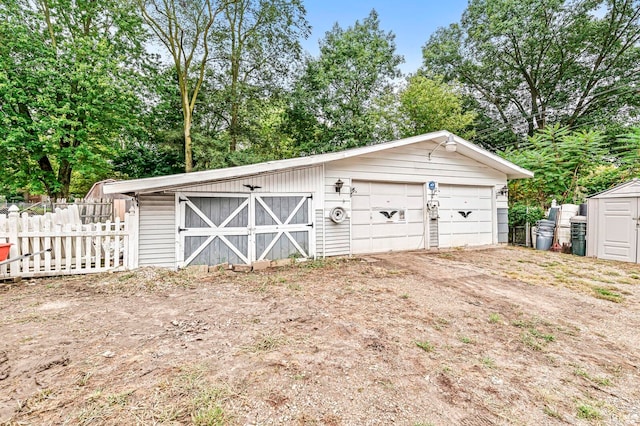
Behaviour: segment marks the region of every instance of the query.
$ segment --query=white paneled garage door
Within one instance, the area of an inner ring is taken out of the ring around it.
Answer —
[[[492,188],[488,187],[452,185],[439,185],[439,200],[440,204],[439,215],[439,247],[449,247],[486,245],[493,243],[493,211]]]
[[[353,181],[352,185],[356,192],[352,195],[352,250],[353,254],[383,252],[393,250],[402,250],[419,249],[425,247],[425,237],[423,184],[388,183],[357,181]]]

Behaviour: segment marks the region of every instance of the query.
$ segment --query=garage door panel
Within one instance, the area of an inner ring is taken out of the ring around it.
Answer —
[[[407,197],[403,194],[386,194],[382,195],[374,194],[370,194],[370,206],[374,208],[378,207],[381,208],[386,208],[390,207],[399,208],[405,206]]]
[[[370,182],[370,194],[382,194],[393,195],[398,193],[399,189],[404,193],[406,192],[405,184],[390,183],[380,182]]]
[[[353,223],[364,223],[368,222],[371,216],[371,214],[369,210],[352,210],[351,214],[351,218]]]
[[[451,247],[469,245],[484,245],[493,243],[493,207],[492,188],[486,187],[447,185],[440,185],[439,200],[440,204],[438,225],[439,247]]]
[[[422,210],[423,206],[423,197],[409,196],[411,197],[407,197],[405,207],[409,209],[413,209]]]
[[[357,191],[352,198],[352,253],[362,253],[414,249],[424,246],[424,224],[423,185],[417,184],[364,182],[354,181],[353,185]]]

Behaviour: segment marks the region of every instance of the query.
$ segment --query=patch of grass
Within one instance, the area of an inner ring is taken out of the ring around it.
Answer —
[[[555,341],[555,337],[551,334],[546,334],[539,332],[537,329],[533,328],[529,329],[529,333],[534,337],[544,340],[547,342],[551,342]]]
[[[401,295],[400,298],[403,299],[409,299],[409,295],[405,293]]]
[[[482,365],[487,368],[492,369],[496,367],[495,359],[494,361],[491,357],[486,356],[481,359],[481,361]]]
[[[598,385],[603,386],[611,386],[612,382],[609,378],[605,377],[593,377],[587,372],[579,367],[578,367],[574,370],[574,374],[579,377],[582,377]]]
[[[548,416],[556,419],[563,420],[562,416],[555,410],[550,407],[547,405],[545,405],[543,409],[543,412]]]
[[[501,321],[501,316],[497,313],[491,313],[489,316],[489,322],[492,323],[497,323]]]
[[[287,288],[294,291],[298,291],[302,290],[302,288],[300,284],[296,283],[289,283],[287,286]]]
[[[263,335],[252,345],[246,348],[251,352],[269,352],[274,350],[286,343],[286,339],[281,336]]]
[[[473,340],[470,338],[466,336],[461,336],[460,339],[461,342],[466,344],[470,344],[473,343]]]
[[[128,400],[130,395],[133,394],[134,390],[129,390],[131,391],[127,391],[115,394],[108,395],[106,398],[109,405],[114,405],[125,406],[128,404]]]
[[[426,352],[433,352],[435,348],[433,344],[432,344],[428,341],[417,341],[415,342],[416,346],[420,348]]]
[[[602,414],[594,407],[588,404],[581,404],[577,406],[577,417],[580,418],[590,420],[597,420],[602,419]]]
[[[524,345],[535,351],[539,351],[543,348],[539,341],[533,336],[529,333],[526,332],[521,335],[521,340]]]
[[[606,300],[617,303],[621,303],[624,299],[622,295],[608,289],[600,287],[594,287],[593,290],[595,294],[595,297],[601,299]]]
[[[83,387],[87,385],[89,381],[92,376],[92,372],[82,372],[78,377],[75,383],[78,386]]]

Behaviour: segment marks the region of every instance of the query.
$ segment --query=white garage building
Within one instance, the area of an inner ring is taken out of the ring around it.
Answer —
[[[338,152],[230,168],[110,183],[104,187],[105,193],[121,193],[136,196],[139,222],[138,266],[160,266],[178,268],[196,264],[243,263],[294,256],[317,257],[462,246],[475,246],[506,242],[506,180],[533,177],[531,173],[445,130],[395,141]]]

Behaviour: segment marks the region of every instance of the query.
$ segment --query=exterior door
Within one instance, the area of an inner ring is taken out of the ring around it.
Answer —
[[[424,186],[420,184],[390,183],[355,181],[351,184],[356,191],[352,196],[352,253],[356,254],[382,252],[396,250],[410,250],[421,249],[425,247],[424,198]]]
[[[234,264],[249,264],[257,260],[273,260],[293,256],[309,258],[313,255],[312,236],[312,198],[310,194],[191,194],[179,193],[178,198],[179,203],[178,252],[178,265],[182,267],[190,265],[214,265],[227,262]]]
[[[440,203],[438,225],[439,235],[439,247],[477,246],[493,244],[493,201],[492,196],[493,192],[491,187],[452,185],[440,185],[438,198]]]
[[[598,223],[599,227],[598,234],[602,236],[599,243],[597,257],[603,259],[616,260],[630,262],[638,262],[638,225],[639,221],[638,216],[638,198],[612,198],[610,199],[602,199],[600,205]]]

